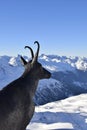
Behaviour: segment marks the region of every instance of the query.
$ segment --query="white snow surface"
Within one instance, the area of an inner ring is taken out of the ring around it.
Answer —
[[[70,97],[66,99],[59,101],[54,102],[46,104],[47,105],[37,106],[36,106],[34,115],[30,123],[27,127],[27,130],[47,130],[51,129],[56,130],[87,130],[87,94],[80,94],[82,95]]]

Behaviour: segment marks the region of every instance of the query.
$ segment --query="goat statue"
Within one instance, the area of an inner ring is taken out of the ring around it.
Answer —
[[[26,130],[26,127],[29,123],[34,113],[35,106],[33,102],[33,97],[36,91],[38,83],[40,79],[49,78],[51,77],[51,73],[44,68],[42,66],[38,61],[38,57],[40,46],[40,45],[38,41],[33,42],[38,46],[35,56],[32,49],[32,48],[28,46],[25,46],[25,48],[28,48],[30,50],[32,58],[31,60],[27,62],[21,55],[21,59],[25,68],[25,70],[21,77],[20,77],[14,81],[9,84],[0,91],[0,130]]]

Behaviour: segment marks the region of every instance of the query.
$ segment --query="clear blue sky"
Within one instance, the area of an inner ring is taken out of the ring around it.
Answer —
[[[26,45],[30,45],[34,50],[35,52],[36,46],[32,43],[36,40],[40,41],[41,46],[40,55],[41,53],[50,54],[64,55],[71,56],[87,56],[87,0],[1,0],[0,3],[0,55],[13,55],[17,56],[17,54],[21,54],[25,55],[29,54],[28,50],[24,50],[24,46]]]

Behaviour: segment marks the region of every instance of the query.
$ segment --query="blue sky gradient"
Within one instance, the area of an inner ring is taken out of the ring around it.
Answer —
[[[36,50],[36,46],[32,43],[36,40],[40,41],[41,46],[40,55],[41,53],[50,54],[62,55],[71,56],[83,56],[87,57],[87,0],[6,0],[8,1],[4,0],[0,2],[0,55],[15,55],[19,54],[28,55],[29,53],[30,52],[24,50],[24,46],[27,45],[31,46],[34,50],[35,52]]]

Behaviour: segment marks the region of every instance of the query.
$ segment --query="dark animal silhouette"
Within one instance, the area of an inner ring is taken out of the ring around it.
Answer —
[[[21,55],[21,59],[25,67],[25,70],[22,76],[9,84],[0,91],[0,130],[26,130],[26,127],[29,123],[34,113],[35,106],[34,105],[33,101],[33,97],[35,93],[38,83],[39,80],[42,79],[46,78],[50,78],[51,74],[50,72],[49,72],[45,69],[42,66],[38,61],[38,57],[40,46],[38,42],[39,41],[35,41],[38,47],[35,56],[34,55],[32,48],[28,47],[30,46],[25,46],[25,48],[29,48],[30,52],[31,50],[32,60],[31,60],[27,62]]]

